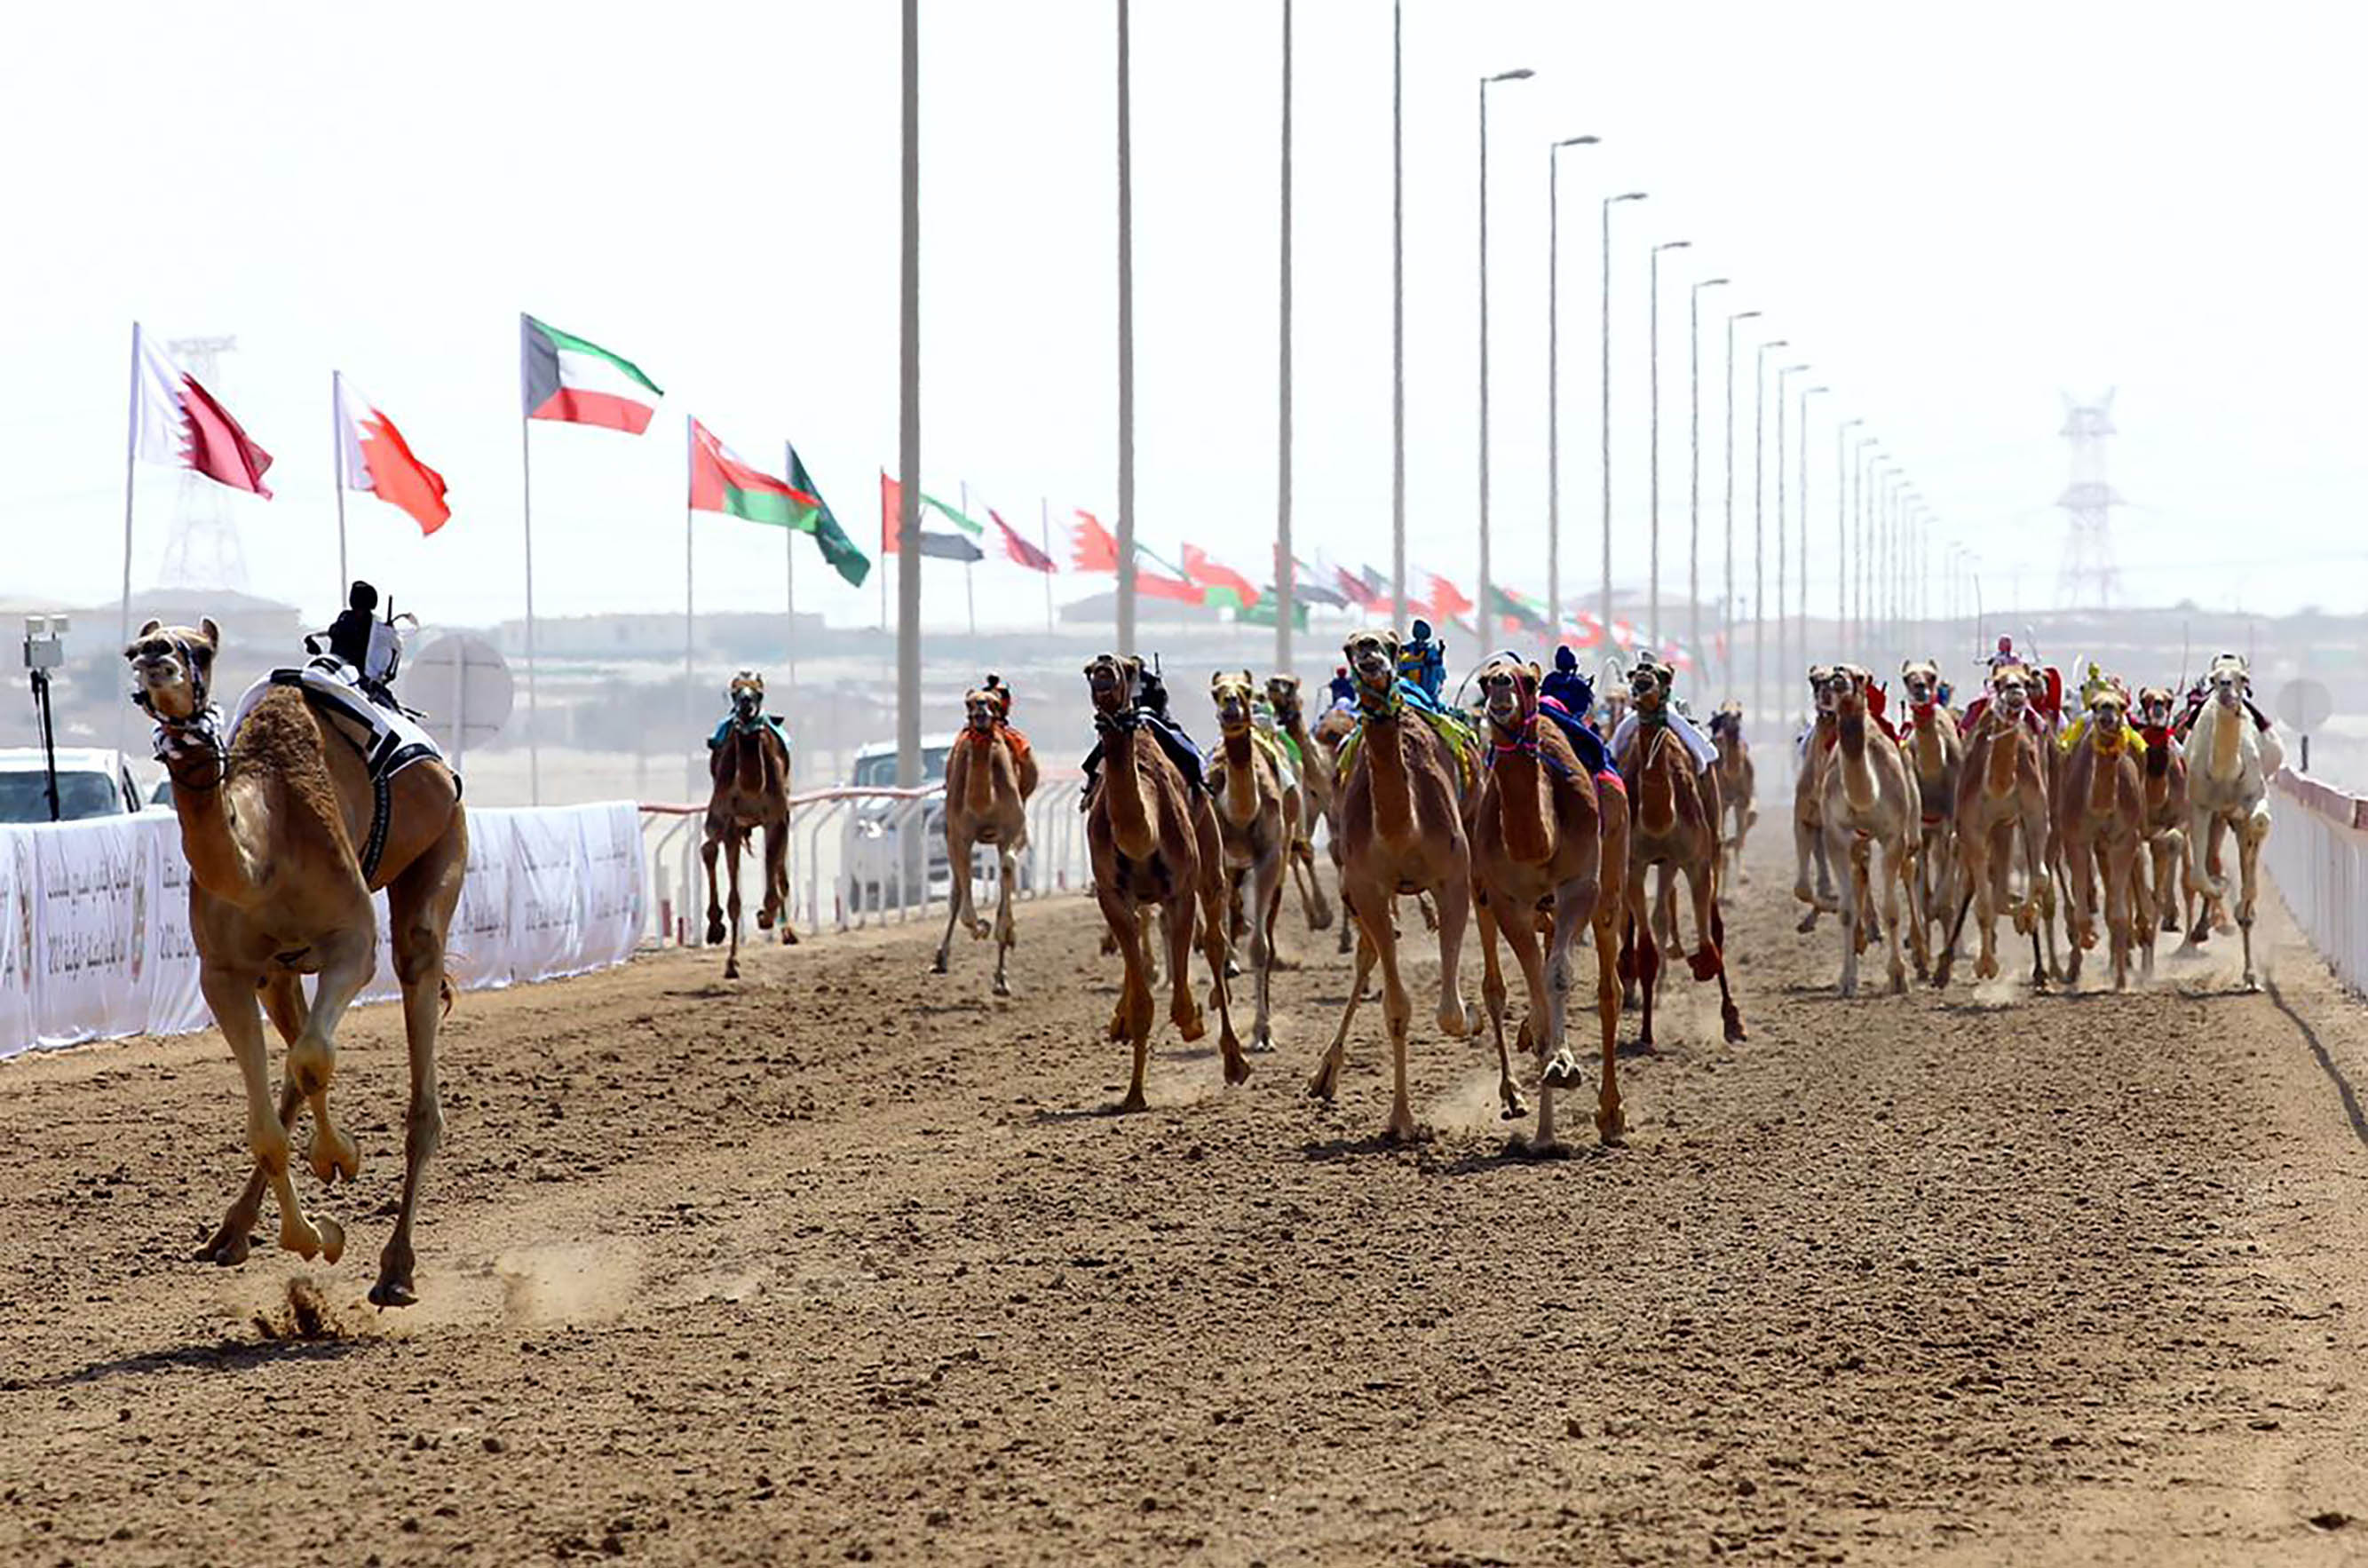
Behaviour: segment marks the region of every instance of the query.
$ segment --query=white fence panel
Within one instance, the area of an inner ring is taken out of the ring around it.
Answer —
[[[2262,856],[2265,867],[2303,930],[2347,985],[2368,991],[2368,802],[2288,770],[2272,783],[2272,826]]]

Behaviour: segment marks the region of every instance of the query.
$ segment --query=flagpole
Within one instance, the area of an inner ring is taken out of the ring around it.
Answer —
[[[1288,674],[1292,665],[1293,562],[1292,558],[1292,0],[1283,0],[1281,56],[1280,236],[1278,528],[1273,565],[1276,597],[1276,667]]]
[[[969,635],[974,640],[977,634],[974,593],[974,571],[976,561],[965,561],[965,593]],[[969,517],[969,500],[966,480],[960,483],[961,510],[964,519]]]
[[[133,535],[133,515],[139,430],[142,326],[135,319],[131,339],[128,397],[124,492],[124,534],[119,646],[128,646],[131,641],[130,607]],[[123,750],[129,705],[118,704],[116,750]]]
[[[918,512],[922,479],[920,356],[920,170],[918,0],[904,0],[902,10],[899,438],[900,495],[898,528],[896,655],[897,659],[897,784],[910,789],[921,784],[922,587]],[[905,834],[900,858],[916,881],[922,869],[919,834]]]
[[[529,317],[520,312],[521,480],[522,526],[525,569],[525,625],[530,804],[540,806],[539,710],[537,688],[537,646],[532,574],[533,557],[531,528],[530,414],[526,401],[529,392],[526,350]]]
[[[1040,497],[1040,540],[1046,557],[1051,560],[1049,528],[1049,497]],[[1049,570],[1043,573],[1047,636],[1054,631],[1053,573]]]
[[[685,608],[685,639],[684,735],[695,738],[697,731],[694,664],[693,582],[694,539],[693,523],[695,513],[691,505],[691,481],[696,460],[696,424],[692,415],[685,414],[686,451],[685,494],[686,499]],[[686,756],[687,801],[696,793],[696,753]]]
[[[1115,606],[1117,651],[1122,658],[1135,653],[1137,564],[1134,558],[1134,431],[1130,0],[1118,0],[1117,27],[1116,146],[1118,164],[1117,219],[1118,366],[1118,506],[1116,600]]]
[[[794,686],[796,679],[796,655],[797,635],[795,622],[794,569],[794,542],[797,529],[786,531],[785,569],[785,599],[788,619],[785,634],[786,662],[790,681]],[[790,478],[797,473],[797,461],[792,443],[784,440],[784,478]]]
[[[341,373],[333,369],[332,403],[333,406],[333,485],[336,494],[338,550],[338,576],[333,607],[343,607],[349,580],[348,572],[345,474],[344,466],[345,426],[342,403]]]

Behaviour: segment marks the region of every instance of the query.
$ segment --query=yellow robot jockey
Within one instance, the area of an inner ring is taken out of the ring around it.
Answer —
[[[2057,739],[2060,749],[2068,756],[2079,744],[2088,728],[2098,696],[2110,691],[2119,697],[2123,745],[2135,756],[2144,758],[2149,746],[2143,733],[2127,720],[2132,702],[2125,686],[2119,678],[2105,675],[2099,665],[2091,660],[2079,688],[2080,713]]]

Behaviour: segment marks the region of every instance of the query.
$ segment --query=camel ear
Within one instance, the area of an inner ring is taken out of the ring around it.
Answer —
[[[200,633],[209,647],[209,651],[219,648],[222,639],[221,631],[214,620],[210,618],[202,618],[200,623]]]
[[[152,619],[145,623],[139,631],[138,636],[143,638],[158,631],[161,627],[161,621]]]

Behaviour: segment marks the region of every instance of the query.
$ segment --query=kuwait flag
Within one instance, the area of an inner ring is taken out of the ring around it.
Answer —
[[[333,401],[339,438],[339,483],[344,489],[370,493],[410,514],[427,536],[437,532],[450,517],[443,477],[415,456],[399,430],[365,398],[350,392],[340,374],[333,372]]]
[[[521,313],[523,403],[525,418],[593,425],[637,435],[646,430],[663,391],[629,360]]]
[[[274,459],[248,437],[235,419],[199,384],[175,363],[134,324],[135,381],[131,443],[133,455],[152,462],[188,468],[225,485],[268,498],[272,493],[262,481]]]
[[[791,476],[785,481],[751,467],[697,420],[692,419],[689,504],[690,510],[717,513],[814,535],[824,558],[850,585],[860,585],[869,573],[870,562],[848,538],[806,473],[801,458],[791,448]]]

